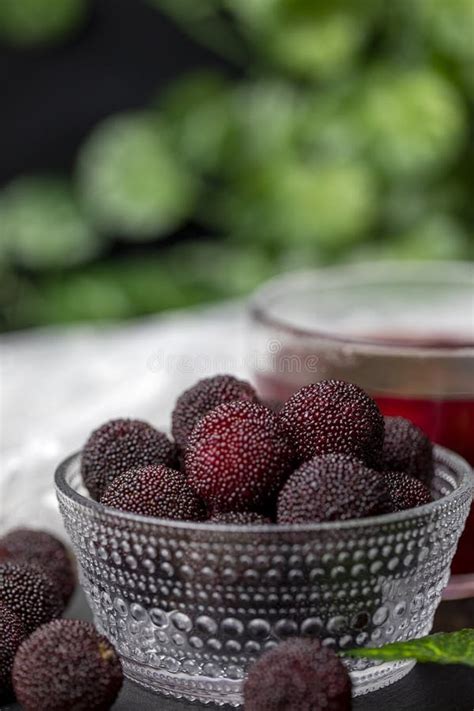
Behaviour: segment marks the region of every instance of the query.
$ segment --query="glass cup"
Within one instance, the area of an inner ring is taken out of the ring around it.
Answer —
[[[402,415],[416,423],[436,442],[456,451],[474,465],[474,266],[468,263],[413,262],[377,262],[293,273],[275,278],[257,292],[250,305],[251,320],[250,339],[251,365],[260,395],[267,401],[278,406],[300,387],[322,379],[337,378],[357,383],[372,395],[386,415]],[[446,597],[474,596],[474,508],[472,510],[452,566],[452,576]]]

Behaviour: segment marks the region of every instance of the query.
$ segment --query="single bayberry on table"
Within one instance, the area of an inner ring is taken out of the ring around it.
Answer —
[[[351,681],[348,673],[342,662],[332,649],[323,646],[319,640],[294,638],[282,643],[264,654],[251,667],[244,685],[245,711],[349,711],[351,707]]]
[[[205,509],[201,501],[190,487],[184,475],[180,472],[161,465],[149,465],[137,469],[133,469],[116,478],[105,491],[100,502],[110,507],[142,515],[179,520],[203,520],[206,516]]]
[[[0,602],[10,608],[20,619],[29,634],[42,624],[61,616],[64,606],[60,594],[51,579],[40,569],[30,565],[11,563],[0,564]]]
[[[26,631],[24,626],[19,617],[14,613],[4,604],[0,601],[0,702],[5,701],[10,694],[12,688],[11,683],[11,672],[13,665],[15,655],[20,645],[26,637]]]
[[[128,419],[116,419],[108,422],[93,431],[85,445],[82,455],[81,466],[83,480],[92,498],[99,500],[107,487],[116,477],[134,468],[151,464],[162,464],[166,466],[174,466],[176,461],[176,447],[165,434],[157,430],[149,424],[140,420]]]
[[[294,456],[293,448],[276,415],[267,408],[259,404],[239,401],[219,406],[198,422],[190,437],[185,461],[187,478],[191,487],[205,502],[211,511],[232,511],[259,510],[275,496],[293,468]]]
[[[387,485],[392,503],[392,511],[401,511],[420,506],[431,502],[432,498],[430,490],[419,480],[402,472],[382,472]]]
[[[221,404],[237,401],[259,402],[254,388],[247,382],[230,375],[217,375],[199,381],[193,386],[182,393],[178,399],[172,414],[172,434],[179,447],[184,450],[187,444],[190,434],[199,420]]]
[[[402,417],[385,417],[385,436],[382,455],[381,468],[387,471],[399,471],[418,479],[428,486],[432,480],[434,471],[433,454],[433,447],[432,443],[425,433],[412,422]]]
[[[317,455],[333,453],[350,455],[361,460],[369,466],[377,466],[380,462],[384,438],[384,420],[375,402],[360,388],[354,384],[336,380],[325,380],[304,387],[294,394],[285,404],[279,414],[282,424],[293,442],[299,462],[303,462]]]
[[[277,523],[288,524],[346,520],[386,513],[391,510],[391,501],[384,477],[377,471],[369,468],[360,461],[341,454],[329,454],[316,457],[302,464],[290,477],[279,494],[277,509]]]
[[[0,539],[0,564],[7,561],[25,563],[38,567],[51,578],[61,595],[64,605],[69,602],[76,585],[76,576],[75,567],[72,556],[64,544],[54,536],[45,531],[23,528],[19,528],[10,531]]]
[[[117,697],[123,682],[122,666],[116,651],[107,639],[98,633],[92,625],[84,621],[76,620],[56,620],[39,628],[20,646],[15,659],[12,675],[15,693],[19,702],[26,711],[105,711],[110,708]]]

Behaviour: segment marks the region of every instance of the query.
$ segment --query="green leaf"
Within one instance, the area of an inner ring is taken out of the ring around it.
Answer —
[[[419,662],[430,662],[444,664],[463,664],[474,667],[474,629],[464,629],[459,631],[448,633],[439,633],[416,639],[400,642],[391,643],[378,648],[360,648],[344,651],[346,656],[380,659],[386,661],[405,659],[414,659]]]

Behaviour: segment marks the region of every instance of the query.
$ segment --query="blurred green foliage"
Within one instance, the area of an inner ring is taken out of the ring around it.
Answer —
[[[415,3],[409,1],[409,10],[417,24],[417,29],[423,36],[426,41],[449,57],[458,59],[463,63],[470,60],[474,60],[474,11],[472,0],[425,0]]]
[[[170,149],[166,137],[166,130],[154,113],[144,111],[111,117],[96,127],[85,143],[78,157],[77,181],[82,204],[99,232],[129,235],[130,239],[148,239],[172,231],[191,213],[195,196],[195,180],[191,173],[182,166],[179,156]]]
[[[46,44],[53,44],[61,41],[75,30],[80,23],[85,19],[88,5],[88,0],[0,0],[0,38],[12,45],[23,47],[27,47]]]
[[[168,309],[175,309],[231,297],[239,297],[256,288],[263,278],[271,277],[275,268],[265,253],[252,247],[242,249],[220,244],[214,241],[203,241],[198,243],[177,245],[163,251],[153,259],[135,257],[85,266],[54,274],[40,274],[33,287],[21,276],[0,285],[0,297],[4,303],[3,328],[13,321],[19,326],[57,324],[86,320],[116,320]]]
[[[72,182],[42,177],[17,179],[0,194],[0,302],[3,306],[2,328],[105,318],[118,319],[245,294],[277,271],[350,259],[472,259],[474,255],[473,147],[471,122],[474,114],[474,8],[471,0],[398,0],[391,4],[373,0],[149,0],[193,37],[237,64],[237,72],[219,73],[202,70],[180,78],[146,108],[109,117],[95,128],[80,149]],[[149,247],[191,222],[193,234],[212,235],[209,239]],[[7,15],[22,24],[13,7],[41,6],[41,0],[5,0],[0,6],[0,34]],[[47,30],[47,11],[33,33],[25,19],[16,39],[21,44]],[[131,256],[106,259],[111,242],[135,242]],[[137,251],[136,243],[149,243],[144,257]],[[56,0],[48,5],[52,17]]]
[[[315,3],[310,0],[288,0],[275,3],[274,10],[266,25],[264,44],[269,57],[283,68],[298,76],[312,80],[335,78],[348,70],[358,61],[359,54],[366,40],[373,19],[371,3],[363,2],[357,5],[339,0],[321,0]]]
[[[71,187],[67,181],[52,177],[20,177],[8,185],[0,195],[0,259],[11,261],[33,270],[55,267],[65,267],[86,261],[97,254],[100,248],[100,243],[94,231],[82,215]]]
[[[369,158],[384,174],[393,179],[432,176],[450,164],[458,155],[466,136],[467,121],[466,112],[460,96],[448,81],[432,70],[428,69],[393,70],[384,68],[366,78],[366,85],[362,93],[359,110],[360,131],[366,138]]]

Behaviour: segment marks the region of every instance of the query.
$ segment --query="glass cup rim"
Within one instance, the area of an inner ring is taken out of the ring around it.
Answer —
[[[344,521],[294,524],[249,524],[239,525],[233,524],[170,520],[141,515],[110,508],[79,493],[66,481],[66,472],[73,462],[79,460],[82,451],[77,451],[65,458],[57,467],[54,478],[56,490],[68,499],[96,514],[110,516],[134,523],[167,529],[171,531],[194,531],[202,533],[226,533],[237,536],[243,534],[272,534],[276,535],[287,533],[344,531],[425,518],[429,514],[434,513],[446,503],[455,501],[466,493],[474,494],[474,472],[466,460],[456,453],[435,444],[433,450],[435,464],[447,464],[461,474],[461,482],[451,492],[427,504],[403,511]]]
[[[436,278],[458,284],[462,281],[472,286],[474,295],[474,265],[467,261],[415,261],[381,260],[376,262],[363,262],[326,266],[310,269],[296,270],[276,275],[258,287],[248,302],[248,312],[251,319],[274,329],[305,338],[312,338],[369,349],[380,353],[417,354],[446,357],[467,356],[474,357],[474,345],[470,344],[443,345],[439,346],[376,340],[370,337],[343,335],[321,328],[306,328],[295,324],[270,312],[269,305],[271,300],[287,291],[297,282],[307,282],[318,278],[318,288],[347,288],[349,282],[360,285],[364,284],[377,283],[384,275],[393,280],[395,273],[397,280],[410,283],[415,276],[424,278],[426,283],[432,283]]]

